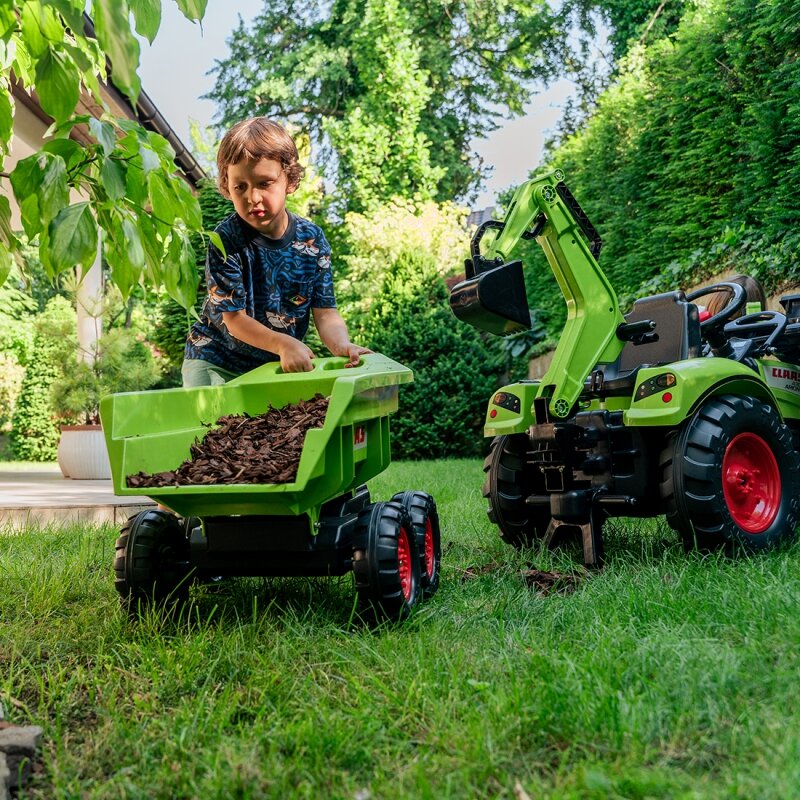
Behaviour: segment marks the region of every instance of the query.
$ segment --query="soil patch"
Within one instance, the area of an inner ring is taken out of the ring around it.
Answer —
[[[581,579],[586,576],[573,573],[563,573],[539,570],[535,568],[531,568],[522,571],[522,576],[529,587],[544,595],[554,592],[564,594],[574,591]]]
[[[141,472],[127,476],[127,487],[134,488],[224,484],[265,484],[288,483],[295,480],[306,432],[312,428],[320,428],[324,424],[329,398],[318,393],[311,399],[277,409],[270,406],[265,413],[257,416],[243,415],[227,415],[218,419],[201,441],[196,440],[190,449],[190,457],[175,470],[151,474]]]

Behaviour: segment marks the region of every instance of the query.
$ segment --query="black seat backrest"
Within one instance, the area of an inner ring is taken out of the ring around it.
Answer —
[[[627,323],[650,320],[656,323],[656,327],[643,343],[626,342],[617,362],[617,374],[621,375],[643,365],[660,365],[697,357],[702,354],[699,313],[696,305],[686,301],[684,291],[673,291],[636,300],[630,313],[624,317]]]

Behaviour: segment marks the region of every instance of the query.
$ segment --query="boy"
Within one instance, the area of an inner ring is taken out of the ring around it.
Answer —
[[[235,212],[215,228],[225,246],[226,258],[210,243],[205,267],[208,295],[199,320],[192,326],[187,341],[182,369],[183,387],[218,385],[270,361],[279,360],[284,372],[311,371],[313,352],[303,342],[311,314],[323,344],[335,355],[349,358],[347,366],[357,366],[360,356],[371,351],[350,342],[345,322],[337,311],[330,265],[330,247],[320,227],[286,210],[285,197],[297,189],[303,173],[294,141],[279,124],[262,116],[237,123],[223,138],[217,154],[219,191],[233,202]]]

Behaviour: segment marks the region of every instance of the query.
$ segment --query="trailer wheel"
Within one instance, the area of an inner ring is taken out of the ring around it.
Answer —
[[[411,520],[407,511],[400,503],[389,501],[369,505],[360,512],[355,527],[353,543],[353,568],[357,592],[363,606],[372,609],[378,616],[393,620],[402,620],[419,601],[421,590],[420,558]]]
[[[183,522],[169,512],[158,509],[149,509],[129,518],[115,544],[116,554],[114,562],[115,584],[123,605],[128,610],[135,610],[141,604],[152,602],[159,604],[180,602],[188,597],[189,582],[188,547]]]
[[[417,491],[405,491],[394,495],[391,500],[404,506],[409,514],[415,536],[420,557],[421,584],[423,597],[427,599],[433,595],[438,588],[440,578],[441,544],[440,525],[435,500],[430,494]]]
[[[793,447],[792,434],[773,407],[752,397],[727,395],[709,399],[674,437],[662,458],[662,490],[669,524],[680,532],[685,548],[712,549],[723,544],[740,545],[749,551],[762,550],[794,536],[800,515],[800,457]]]
[[[488,516],[491,522],[498,526],[502,540],[518,548],[528,546],[535,540],[544,536],[551,518],[549,508],[539,508],[526,505],[526,499],[534,490],[534,473],[526,463],[526,455],[529,445],[529,437],[524,434],[501,435],[492,440],[490,452],[484,462],[483,469],[486,475],[482,490],[483,496],[489,500]]]

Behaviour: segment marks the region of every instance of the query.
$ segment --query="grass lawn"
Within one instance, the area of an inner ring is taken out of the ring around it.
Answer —
[[[12,722],[41,724],[45,730],[42,765],[21,797],[32,798],[437,798],[793,798],[800,792],[800,546],[745,560],[686,555],[664,522],[616,522],[606,527],[607,565],[568,593],[540,594],[526,585],[521,572],[528,566],[565,571],[578,567],[581,552],[517,552],[502,543],[486,518],[478,461],[396,463],[370,486],[376,500],[408,487],[429,491],[437,498],[443,529],[443,582],[437,595],[402,624],[369,629],[354,620],[352,580],[246,579],[230,581],[215,593],[200,589],[183,620],[173,622],[155,612],[136,624],[119,614],[111,569],[115,529],[30,530],[0,537],[0,701]]]

